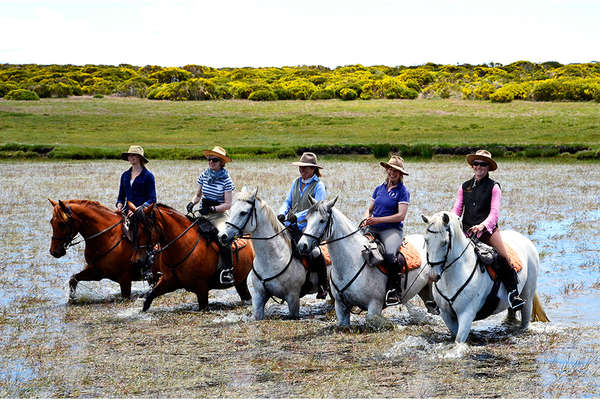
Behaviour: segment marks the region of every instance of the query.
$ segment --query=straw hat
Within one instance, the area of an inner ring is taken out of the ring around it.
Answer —
[[[300,158],[299,162],[293,162],[292,165],[299,166],[306,166],[313,167],[321,169],[324,168],[317,164],[317,157],[315,153],[309,152],[304,152]]]
[[[129,153],[130,154],[139,155],[144,163],[148,163],[148,159],[144,156],[144,151],[142,147],[140,146],[135,145],[131,145],[128,150],[127,152],[123,152],[122,155],[122,159],[127,161]]]
[[[407,171],[404,168],[403,163],[404,161],[402,157],[396,155],[392,155],[389,161],[390,162],[380,162],[380,165],[385,168],[391,168],[395,169],[399,171],[404,175],[409,175]]]
[[[489,167],[489,171],[493,171],[497,169],[497,163],[493,160],[490,152],[486,150],[478,150],[473,154],[467,154],[466,159],[467,163],[471,166],[473,165],[473,161],[478,160],[484,161],[488,163]]]
[[[227,153],[225,149],[219,146],[215,146],[212,150],[204,150],[202,151],[203,155],[207,157],[212,156],[218,158],[224,162],[225,163],[230,162],[233,160],[231,158],[227,156]]]

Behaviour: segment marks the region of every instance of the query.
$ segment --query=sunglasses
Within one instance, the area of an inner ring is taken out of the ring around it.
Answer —
[[[475,161],[471,164],[474,166],[479,166],[484,167],[488,166],[488,163],[483,161]]]
[[[221,160],[219,158],[209,157],[208,160],[210,162],[216,162]]]

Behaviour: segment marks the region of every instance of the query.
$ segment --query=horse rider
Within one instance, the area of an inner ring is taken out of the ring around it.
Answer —
[[[294,162],[291,164],[298,167],[300,176],[293,181],[286,199],[280,208],[278,217],[279,221],[288,227],[293,238],[294,246],[296,246],[307,224],[306,219],[307,210],[311,205],[309,199],[309,195],[318,201],[326,200],[326,191],[325,186],[320,179],[321,175],[320,171],[323,167],[319,166],[317,162],[317,155],[311,152],[304,152],[300,158],[299,162]],[[316,297],[323,300],[326,296],[328,283],[325,259],[318,245],[308,256],[312,268],[316,270],[319,282],[318,292]]]
[[[522,308],[524,303],[518,292],[518,279],[517,274],[510,264],[508,254],[498,229],[498,219],[501,200],[501,191],[499,183],[489,178],[489,172],[497,170],[497,163],[493,160],[490,152],[486,150],[478,150],[473,154],[468,154],[465,159],[474,171],[474,176],[459,187],[456,200],[452,211],[458,216],[462,216],[463,230],[467,236],[474,236],[483,242],[495,248],[499,254],[498,261],[498,273],[508,293],[508,301],[512,310],[516,311]]]
[[[144,151],[141,146],[131,145],[127,152],[122,152],[122,159],[128,161],[132,166],[121,174],[120,185],[116,207],[117,211],[122,212],[128,201],[131,201],[141,213],[142,208],[156,202],[156,198],[155,179],[153,174],[146,168],[145,164],[148,163],[148,159],[144,156]],[[127,210],[127,215],[130,217],[134,210]]]
[[[398,155],[393,154],[388,162],[379,162],[386,172],[386,181],[375,188],[368,207],[364,214],[364,219],[360,227],[367,227],[367,231],[373,234],[384,246],[384,263],[388,272],[389,281],[385,301],[389,305],[400,303],[400,296],[398,292],[400,267],[397,254],[402,244],[404,236],[403,231],[403,223],[405,219],[410,201],[410,194],[403,182],[403,177],[409,175],[404,166],[404,159]]]
[[[225,149],[219,146],[215,146],[212,150],[203,150],[203,155],[208,159],[208,168],[204,170],[197,180],[198,185],[198,189],[192,200],[187,204],[186,208],[187,212],[191,214],[195,205],[199,202],[201,202],[200,214],[210,221],[219,231],[223,229],[228,216],[228,211],[231,207],[232,203],[233,192],[235,188],[234,184],[228,172],[225,167],[225,164],[232,161]],[[220,283],[226,285],[234,284],[232,253],[231,245],[222,245],[219,240],[215,240],[219,247],[221,262],[217,267]]]

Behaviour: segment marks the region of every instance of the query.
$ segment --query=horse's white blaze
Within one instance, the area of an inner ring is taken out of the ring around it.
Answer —
[[[461,290],[463,286],[475,268],[476,256],[472,246],[462,232],[459,218],[451,212],[440,212],[427,219],[428,225],[425,235],[428,258],[433,263],[446,260],[446,266],[436,265],[433,270],[441,276],[434,290],[434,296],[441,311],[442,318],[455,337],[456,342],[460,343],[466,341],[476,314],[480,310],[493,286],[493,282],[486,271],[482,273],[478,267],[469,283]],[[512,231],[506,231],[501,233],[504,242],[513,248],[521,260],[523,267],[518,274],[519,282],[518,286],[522,297],[526,303],[521,312],[521,326],[526,329],[531,318],[533,297],[536,291],[539,257],[536,249],[531,241],[519,233]],[[493,314],[506,310],[509,307],[505,288],[502,284],[499,293],[500,301]],[[448,235],[445,230],[450,229],[450,249],[448,252]],[[443,297],[451,298],[459,292],[452,304]],[[449,218],[449,223],[444,222],[444,214]]]

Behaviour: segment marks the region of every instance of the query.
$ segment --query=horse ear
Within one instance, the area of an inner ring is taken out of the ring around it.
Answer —
[[[317,201],[313,196],[309,194],[308,197],[309,202],[311,206],[317,203]]]
[[[247,186],[245,185],[244,185],[241,190],[241,194],[242,193],[248,192]]]
[[[339,197],[339,195],[337,196],[331,201],[327,203],[328,210],[329,209],[333,208],[333,207],[337,201]]]
[[[151,204],[144,208],[143,210],[144,214],[148,215],[148,214],[152,212],[156,204],[157,203],[151,203]]]
[[[426,216],[422,214],[421,217],[424,222],[428,224],[429,224],[429,218]]]
[[[450,220],[450,219],[447,213],[443,213],[442,220],[445,225],[449,225],[448,224]]]
[[[65,205],[60,199],[58,202],[58,203],[60,207],[63,211],[63,212],[68,213],[69,211],[67,207]]]
[[[57,202],[52,200],[49,198],[48,199],[49,201],[53,207],[57,205]]]
[[[259,188],[257,187],[253,195],[253,197],[255,197],[256,198]]]

